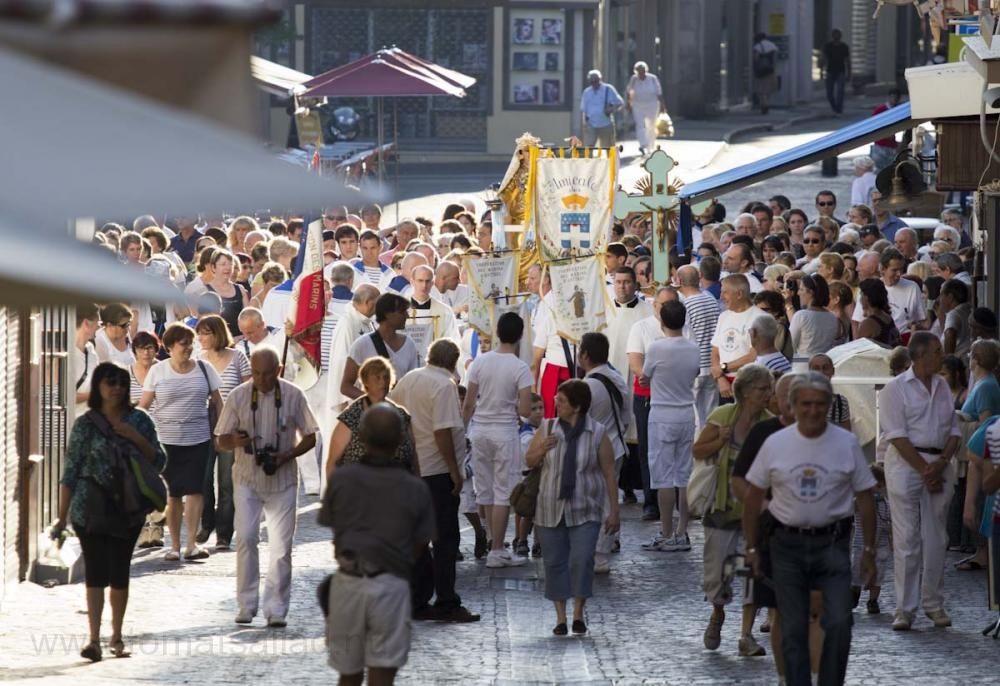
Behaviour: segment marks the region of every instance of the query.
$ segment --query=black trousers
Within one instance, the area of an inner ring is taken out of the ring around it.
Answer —
[[[414,609],[425,608],[436,595],[435,608],[449,609],[460,606],[462,601],[455,590],[456,574],[456,559],[460,538],[458,515],[460,498],[452,493],[454,486],[449,474],[422,477],[430,490],[434,509],[437,535],[430,546],[416,562],[411,585]]]
[[[638,437],[638,457],[644,495],[644,512],[659,512],[659,508],[656,489],[650,489],[650,481],[648,455],[648,419],[650,411],[650,397],[633,395],[633,409]]]

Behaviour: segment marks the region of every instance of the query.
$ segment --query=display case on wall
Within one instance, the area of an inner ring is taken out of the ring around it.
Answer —
[[[567,91],[571,81],[569,67],[572,62],[572,27],[567,10],[530,6],[506,8],[504,12],[504,108],[514,110],[564,111],[572,109],[573,94]]]

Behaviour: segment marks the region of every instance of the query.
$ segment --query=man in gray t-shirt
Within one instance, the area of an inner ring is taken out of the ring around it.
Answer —
[[[397,410],[386,403],[376,403],[361,417],[360,433],[367,453],[361,462],[338,468],[329,480],[318,522],[333,529],[338,570],[330,584],[328,602],[327,643],[330,653],[329,664],[344,677],[360,677],[367,666],[370,682],[388,683],[406,661],[410,644],[410,626],[411,602],[409,581],[415,560],[434,536],[434,516],[429,489],[421,479],[394,465],[392,459],[402,439],[403,428]]]

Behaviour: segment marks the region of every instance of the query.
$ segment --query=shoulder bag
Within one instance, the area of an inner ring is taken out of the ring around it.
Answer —
[[[523,471],[523,480],[514,486],[509,498],[509,502],[516,515],[524,517],[535,517],[542,467],[540,463],[537,467]],[[549,419],[546,435],[551,435],[554,423],[554,419]]]
[[[210,429],[210,436],[214,435],[215,428],[218,421],[218,413],[211,400],[212,391],[208,374],[203,361],[199,360],[197,363],[200,368],[205,378],[208,390],[207,401],[206,399],[207,406]]]
[[[115,468],[123,468],[122,480],[123,492],[123,507],[130,511],[141,511],[144,516],[153,511],[161,512],[165,510],[167,498],[167,487],[163,478],[152,463],[129,441],[115,434],[104,416],[91,409],[88,414],[93,424],[107,439],[112,448],[114,461],[119,464]]]
[[[712,511],[716,497],[719,471],[718,452],[702,460],[695,460],[689,479],[686,494],[689,512],[693,517],[703,517]]]
[[[605,388],[610,398],[617,432],[623,446],[627,444],[621,422],[618,414],[624,410],[624,399],[619,390],[607,376],[599,373],[590,375],[594,378],[600,381]]]

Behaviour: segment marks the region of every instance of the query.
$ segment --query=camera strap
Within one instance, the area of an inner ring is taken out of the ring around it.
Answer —
[[[274,450],[280,450],[280,434],[281,420],[280,413],[282,405],[281,385],[279,381],[276,385],[274,393],[274,401],[276,413],[275,424],[275,439]],[[258,442],[260,436],[257,430],[257,412],[259,405],[259,393],[255,384],[251,392],[251,407],[252,417],[253,443],[254,453],[258,448]]]

